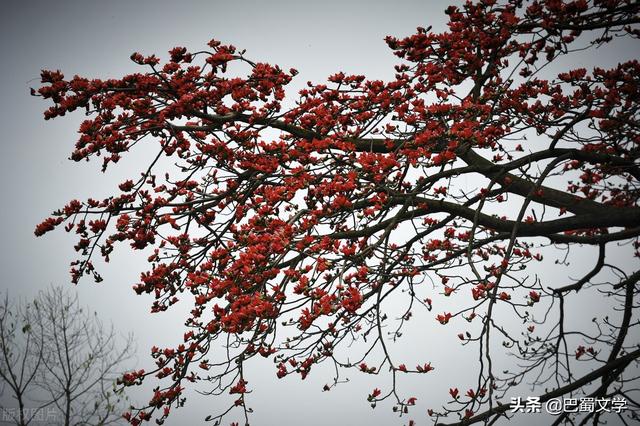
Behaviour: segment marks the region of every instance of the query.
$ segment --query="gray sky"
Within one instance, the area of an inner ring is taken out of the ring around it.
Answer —
[[[337,71],[366,74],[370,78],[391,78],[396,60],[382,39],[387,35],[403,36],[413,33],[415,27],[432,25],[443,30],[445,1],[388,1],[211,1],[207,2],[147,1],[4,1],[0,27],[2,87],[0,156],[4,203],[0,212],[4,241],[0,259],[3,275],[0,290],[9,290],[11,295],[30,297],[50,283],[69,285],[68,264],[74,258],[73,239],[63,232],[55,232],[37,240],[33,235],[34,226],[68,199],[107,196],[121,180],[138,173],[146,153],[142,150],[101,176],[98,162],[75,163],[68,160],[82,114],[44,122],[41,112],[49,105],[29,95],[29,87],[38,87],[40,69],[60,69],[69,77],[75,74],[91,77],[115,77],[138,69],[129,59],[131,52],[165,55],[170,48],[181,45],[196,51],[212,38],[246,49],[249,58],[300,70],[292,86],[299,89],[308,80],[319,82]],[[304,382],[292,377],[277,382],[272,363],[254,364],[251,401],[254,425],[322,425],[326,424],[363,425],[405,424],[409,418],[398,420],[387,405],[372,410],[366,402],[366,393],[381,383],[361,375],[347,374],[354,382],[327,393],[320,390],[329,377],[320,366]],[[112,321],[120,332],[133,331],[138,338],[138,367],[149,367],[149,347],[178,344],[183,332],[181,324],[188,308],[163,316],[145,314],[150,300],[135,295],[130,289],[146,266],[143,256],[124,251],[114,255],[111,265],[101,269],[105,282],[97,285],[86,279],[77,288],[82,303],[91,306],[105,321]],[[406,348],[417,359],[441,359],[455,365],[465,365],[465,352],[442,351],[456,344],[453,332],[449,339],[433,341],[429,329],[417,324],[412,328],[416,341]],[[407,380],[406,387],[418,393],[419,399],[443,400],[444,385],[462,382],[468,372],[455,368],[447,377],[434,375],[434,379]],[[186,407],[174,413],[168,424],[196,424],[217,409],[216,400],[191,395]],[[410,417],[426,425],[425,409],[439,406],[435,403],[421,406]],[[439,388],[437,398],[429,390]],[[150,394],[132,394],[146,399]]]

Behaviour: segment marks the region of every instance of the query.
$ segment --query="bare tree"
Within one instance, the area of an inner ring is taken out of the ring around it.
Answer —
[[[11,309],[8,295],[6,295],[0,307],[0,348],[2,352],[2,357],[0,363],[0,377],[2,381],[2,395],[8,389],[18,405],[17,411],[2,407],[2,420],[10,420],[19,425],[28,425],[48,404],[37,404],[27,410],[27,405],[31,402],[28,397],[29,390],[33,389],[36,384],[36,375],[42,364],[42,346],[35,344],[37,340],[43,341],[43,328],[34,329],[30,328],[37,310],[32,310],[30,304],[20,304]]]
[[[17,409],[3,409],[3,420],[11,420],[18,425],[26,425],[41,420],[51,420],[64,425],[103,425],[112,424],[119,421],[124,407],[122,391],[115,388],[115,380],[121,373],[122,365],[133,354],[132,335],[128,335],[121,345],[113,326],[107,327],[100,321],[96,314],[82,307],[76,296],[59,287],[51,287],[41,292],[32,302],[12,304],[7,295],[0,306],[0,343],[1,347],[0,374],[4,385],[3,392],[8,390],[17,401]]]

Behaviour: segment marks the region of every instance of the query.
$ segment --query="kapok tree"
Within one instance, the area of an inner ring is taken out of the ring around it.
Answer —
[[[285,90],[297,71],[251,61],[235,47],[212,40],[204,51],[174,47],[167,62],[135,52],[130,58],[146,70],[117,79],[65,78],[60,71],[42,71],[42,86],[32,93],[53,102],[44,119],[52,119],[83,108],[88,116],[70,158],[76,162],[102,156],[102,172],[135,148],[152,153],[140,176],[120,183],[118,192],[102,200],[72,201],[35,228],[38,236],[60,226],[77,234],[80,258],[71,265],[73,283],[88,274],[101,281],[92,259],[101,255],[107,263],[114,248],[148,251],[149,270],[142,273],[134,291],[154,295],[153,312],[165,311],[177,303],[193,303],[183,340],[173,348],[151,348],[156,367],[127,373],[120,382],[128,387],[155,376],[160,384],[147,405],[125,414],[133,425],[152,418],[166,419],[171,407],[184,404],[183,391],[191,382],[209,381],[212,394],[232,393],[248,421],[250,380],[243,367],[256,357],[275,359],[277,377],[299,373],[303,379],[318,363],[333,363],[338,371],[328,390],[338,383],[338,373],[349,369],[380,375],[380,385],[367,396],[372,405],[386,399],[402,414],[417,402],[396,386],[398,375],[447,370],[453,365],[406,365],[393,348],[408,319],[442,323],[442,333],[457,333],[461,343],[474,348],[475,378],[466,393],[451,383],[449,404],[427,410],[434,419],[467,424],[511,416],[510,389],[521,383],[533,383],[542,403],[558,396],[627,397],[627,415],[638,416],[635,377],[630,371],[640,356],[637,338],[638,263],[616,261],[639,256],[640,63],[633,59],[609,69],[568,68],[545,77],[555,62],[627,38],[638,39],[640,3],[631,0],[519,1],[486,0],[448,8],[448,30],[439,34],[422,28],[407,38],[387,37],[387,44],[401,60],[391,81],[371,81],[360,75],[333,74],[326,84],[310,84],[289,102]],[[594,263],[582,277],[558,276],[544,280],[529,275],[548,247],[580,253]],[[577,292],[601,297],[603,308],[588,331],[573,331],[567,321]],[[516,356],[518,368],[506,371],[495,361],[504,351]],[[388,315],[391,299],[402,304],[402,315]],[[604,413],[582,413],[596,424]],[[579,415],[566,412],[558,417],[556,424]],[[362,336],[370,337],[360,346],[348,346]],[[220,422],[225,411],[210,416]]]

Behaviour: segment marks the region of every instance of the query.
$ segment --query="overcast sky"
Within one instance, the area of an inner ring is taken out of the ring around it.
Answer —
[[[51,283],[69,286],[68,263],[74,258],[73,239],[63,232],[55,232],[37,240],[33,235],[34,226],[68,199],[107,196],[122,179],[138,174],[146,153],[142,150],[104,176],[99,173],[99,162],[75,163],[68,160],[82,114],[44,122],[41,112],[49,105],[29,95],[29,87],[38,87],[40,69],[60,69],[69,77],[75,74],[91,77],[115,77],[138,69],[128,58],[133,51],[165,55],[168,49],[180,45],[197,51],[213,38],[247,50],[247,58],[278,64],[285,69],[295,67],[300,72],[292,86],[301,87],[308,80],[319,82],[337,71],[365,74],[370,78],[390,79],[397,61],[382,39],[387,35],[408,36],[418,25],[443,29],[445,2],[435,1],[228,1],[31,1],[3,1],[0,29],[2,86],[0,155],[3,204],[0,212],[4,241],[0,258],[3,275],[0,290],[8,290],[12,296],[30,297]],[[328,376],[319,368],[304,383],[293,377],[277,382],[272,363],[255,364],[252,401],[254,425],[379,425],[404,424],[387,406],[370,409],[365,395],[377,382],[349,374],[354,382],[329,393],[320,391]],[[135,295],[130,288],[146,265],[141,256],[122,252],[102,271],[105,281],[98,285],[86,280],[77,287],[82,303],[96,310],[102,319],[112,322],[121,333],[134,332],[138,342],[138,367],[149,367],[149,348],[153,345],[173,345],[181,339],[185,310],[162,316],[146,314],[149,300]],[[191,396],[185,408],[176,412],[167,424],[196,424],[219,407],[214,399]],[[408,350],[429,352],[429,359],[439,356],[453,364],[465,365],[464,354],[438,351],[454,341],[431,341],[427,333]],[[440,376],[435,383],[425,381],[406,383],[424,398],[432,397],[429,390],[439,385],[438,401],[442,400],[442,385],[464,378],[464,371],[453,371],[449,377]],[[425,413],[426,404],[412,417],[427,425]]]

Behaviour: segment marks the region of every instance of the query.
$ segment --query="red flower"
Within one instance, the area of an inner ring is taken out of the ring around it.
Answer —
[[[57,218],[48,218],[37,226],[34,232],[35,236],[40,236],[52,230],[65,219],[61,217]]]
[[[538,292],[534,291],[530,291],[529,296],[531,300],[532,303],[535,303],[539,301],[540,299],[540,295]]]
[[[437,315],[436,319],[442,324],[447,324],[452,316],[452,314],[450,313],[443,313],[445,314],[441,314]]]
[[[499,298],[504,301],[510,300],[511,298],[511,296],[507,293],[503,291],[499,294]]]
[[[373,401],[376,398],[381,395],[381,390],[377,388],[375,388],[371,394],[369,394],[368,398],[367,398],[369,402]]]
[[[242,394],[247,392],[246,385],[248,382],[242,379],[240,379],[235,385],[230,388],[230,394],[234,394],[237,393]]]
[[[434,370],[434,366],[433,368],[430,363],[426,363],[423,365],[418,365],[416,368],[417,371],[421,373],[427,373],[430,371]]]

